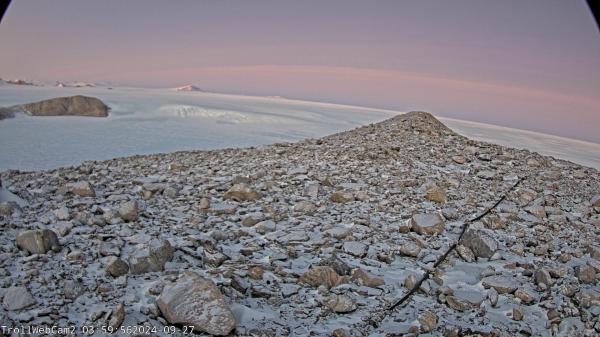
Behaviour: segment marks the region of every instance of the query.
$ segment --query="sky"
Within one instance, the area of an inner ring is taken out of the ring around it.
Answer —
[[[425,110],[437,115],[542,132],[600,143],[600,34],[586,3],[580,0],[425,1],[302,0],[206,1],[108,0],[101,1],[55,0],[51,1],[17,0],[11,4],[0,26],[0,78],[20,78],[44,81],[83,81],[147,87],[169,87],[194,84],[208,91],[257,95],[275,95],[294,98],[399,110]]]

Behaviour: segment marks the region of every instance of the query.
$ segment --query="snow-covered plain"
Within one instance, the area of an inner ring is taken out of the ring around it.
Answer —
[[[378,109],[294,100],[277,97],[263,97],[217,94],[201,92],[178,92],[167,89],[113,88],[102,87],[86,88],[69,88],[2,85],[0,89],[0,106],[9,106],[62,96],[81,94],[101,98],[111,109],[110,116],[106,118],[66,117],[32,117],[21,115],[15,118],[0,121],[0,169],[38,170],[73,165],[89,160],[100,160],[132,155],[188,150],[216,149],[234,147],[245,147],[319,137],[386,119],[402,112]],[[468,137],[514,147],[524,148],[600,169],[600,145],[519,130],[448,119],[441,119],[450,127]]]

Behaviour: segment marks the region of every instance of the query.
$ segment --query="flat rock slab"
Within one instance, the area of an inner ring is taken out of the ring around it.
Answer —
[[[179,324],[187,326],[194,326],[193,330],[197,332],[205,332],[214,335],[222,336],[227,335],[235,328],[236,322],[233,314],[226,302],[224,297],[212,281],[208,280],[193,272],[185,272],[175,284],[165,286],[160,296],[158,297],[156,302],[160,310],[168,322],[172,324]]]
[[[23,309],[31,306],[37,303],[27,288],[22,286],[13,286],[8,289],[4,295],[3,301],[3,305],[7,310],[11,311]]]

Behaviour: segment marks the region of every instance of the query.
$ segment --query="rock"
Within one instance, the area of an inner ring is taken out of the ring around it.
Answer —
[[[444,224],[444,219],[437,213],[429,213],[425,214],[416,214],[412,216],[411,223],[412,229],[418,234],[430,236],[443,233],[445,225]]]
[[[345,241],[342,248],[345,253],[361,258],[365,256],[367,252],[367,245],[361,242],[353,241]]]
[[[600,194],[598,194],[591,198],[590,202],[593,207],[600,207]]]
[[[68,208],[64,206],[53,211],[53,213],[57,218],[59,220],[69,220],[70,218],[70,213]]]
[[[187,326],[193,326],[194,332],[205,332],[214,335],[224,336],[229,334],[236,326],[236,322],[232,312],[228,306],[225,299],[213,282],[193,272],[185,272],[177,281],[175,284],[165,286],[159,297],[157,298],[156,303],[168,323]]]
[[[542,284],[543,284],[548,287],[552,286],[553,282],[549,272],[545,269],[541,268],[543,269],[537,269],[534,273],[534,279],[537,285]]]
[[[446,193],[444,190],[437,186],[433,186],[427,190],[425,197],[426,200],[438,203],[446,203],[447,200]]]
[[[63,289],[63,294],[65,298],[73,300],[77,298],[82,294],[85,292],[84,286],[81,282],[72,280],[67,280],[64,282]]]
[[[357,268],[352,270],[351,276],[351,280],[357,284],[369,287],[374,288],[384,285],[385,281],[381,278],[370,274],[360,268]]]
[[[335,203],[345,203],[350,202],[355,200],[353,195],[351,193],[343,191],[337,191],[333,193],[332,193],[330,197],[330,200]]]
[[[485,277],[482,281],[482,285],[487,289],[491,287],[495,289],[499,294],[507,294],[515,292],[518,286],[514,279],[504,276],[491,276]]]
[[[96,117],[107,117],[109,109],[102,101],[97,98],[79,95],[76,96],[62,97],[55,98],[27,104],[20,105],[19,107],[34,116],[73,116]]]
[[[523,316],[524,316],[522,308],[514,307],[512,311],[512,314],[513,320],[519,321],[523,320]]]
[[[204,210],[209,209],[210,207],[210,200],[208,198],[204,197],[200,200],[198,207],[199,209]]]
[[[119,210],[119,212],[118,210],[120,216],[123,220],[132,222],[137,220],[139,216],[139,205],[137,200],[130,200],[120,205]]]
[[[274,232],[277,228],[277,227],[276,223],[272,220],[263,220],[265,221],[258,222],[255,226],[256,232],[263,235],[267,233]]]
[[[116,332],[122,324],[124,320],[125,316],[125,309],[124,304],[120,303],[112,310],[109,322],[108,323],[109,328],[110,326],[109,332]]]
[[[458,156],[453,156],[452,159],[454,162],[461,165],[465,163],[466,161],[465,157],[464,156],[456,155]]]
[[[245,201],[253,201],[261,198],[261,195],[257,192],[249,187],[246,183],[239,183],[233,185],[224,195],[224,199],[228,199],[240,202]]]
[[[587,251],[593,259],[600,261],[600,247],[591,245],[589,247],[588,245]]]
[[[575,275],[580,282],[585,283],[592,284],[596,283],[596,270],[591,266],[587,265],[583,265],[581,266],[576,266],[575,269]]]
[[[357,306],[354,300],[352,300],[349,296],[345,295],[332,295],[325,301],[325,305],[334,312],[339,313],[348,313],[356,310]]]
[[[293,210],[295,212],[311,214],[312,213],[316,210],[316,206],[312,203],[308,201],[300,201],[294,205]]]
[[[262,268],[258,266],[253,266],[248,269],[248,275],[251,279],[258,280],[262,280],[264,272],[263,268]]]
[[[114,277],[118,277],[127,274],[129,270],[129,265],[124,261],[119,258],[115,258],[107,265],[106,269],[107,273]]]
[[[332,256],[327,259],[323,260],[320,265],[327,266],[331,267],[337,274],[342,276],[346,275],[350,275],[352,270],[345,262],[340,259],[334,254],[332,254]]]
[[[421,251],[421,247],[413,242],[409,242],[402,244],[399,248],[400,253],[403,255],[413,257],[417,257]]]
[[[304,191],[304,195],[311,198],[317,198],[319,194],[320,187],[318,183],[310,183],[306,185]]]
[[[145,247],[136,251],[129,259],[129,266],[131,274],[140,274],[150,272],[156,272],[163,271],[165,263],[169,261],[173,258],[174,250],[168,240],[152,239]]]
[[[491,288],[488,290],[487,297],[489,300],[492,307],[496,307],[498,303],[499,298],[499,294],[498,293],[494,288]]]
[[[461,240],[461,244],[466,247],[470,248],[476,257],[487,258],[491,258],[498,248],[498,244],[494,238],[483,230],[476,230],[470,229],[466,231]]]
[[[414,274],[410,274],[405,278],[403,283],[404,287],[410,290],[417,284],[418,280],[416,275]]]
[[[458,254],[464,261],[469,263],[473,262],[477,259],[476,258],[472,250],[469,248],[461,244],[460,244],[456,246],[456,250]]]
[[[520,288],[515,291],[514,295],[521,300],[522,303],[529,304],[533,303],[535,301],[535,297],[531,293],[524,289]]]
[[[16,241],[17,245],[19,248],[28,252],[31,254],[44,254],[49,251],[52,250],[56,252],[60,251],[60,244],[57,235],[52,230],[44,229],[37,230],[29,230],[21,233],[17,236]]]
[[[426,333],[428,333],[432,331],[436,328],[438,318],[436,314],[430,311],[425,311],[418,316],[418,320],[421,326],[421,332]]]
[[[78,196],[85,197],[94,197],[96,196],[95,191],[91,184],[89,182],[85,181],[77,181],[79,182],[70,183],[66,184],[63,188],[64,191]]]
[[[307,272],[302,275],[299,279],[300,282],[316,287],[323,285],[329,288],[337,286],[341,284],[346,283],[346,279],[335,272],[332,267],[324,266],[315,266],[310,268]]]
[[[446,296],[446,301],[449,307],[455,310],[460,311],[465,311],[470,309],[473,307],[468,302],[460,300],[454,296],[450,295],[451,296]]]
[[[31,306],[36,304],[37,302],[33,297],[27,288],[23,286],[12,286],[6,290],[3,299],[3,305],[6,310],[11,311],[20,310]]]

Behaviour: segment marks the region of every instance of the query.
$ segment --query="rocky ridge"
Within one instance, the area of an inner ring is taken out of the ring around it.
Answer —
[[[0,120],[14,117],[14,112],[24,112],[33,116],[71,116],[94,117],[108,117],[109,107],[105,105],[102,101],[97,98],[88,96],[76,95],[77,96],[59,97],[36,102],[8,107],[0,107]]]
[[[163,326],[178,325],[175,335],[183,335],[186,325],[201,334],[275,336],[386,336],[427,334],[451,336],[474,335],[597,336],[600,332],[600,174],[597,170],[529,152],[470,140],[455,133],[427,113],[411,112],[385,121],[319,139],[245,149],[182,152],[117,159],[43,172],[0,172],[1,184],[28,204],[1,203],[0,320],[6,325],[87,325],[118,330],[115,335],[128,335],[120,327],[147,326],[162,332]]]

